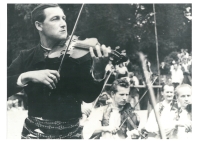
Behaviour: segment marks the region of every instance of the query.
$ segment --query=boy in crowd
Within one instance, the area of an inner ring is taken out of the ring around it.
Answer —
[[[132,136],[134,132],[138,133],[137,135],[140,135],[139,134],[135,128],[134,128],[129,124],[134,124],[136,128],[139,124],[139,120],[137,115],[134,112],[131,106],[127,101],[129,94],[130,90],[130,86],[128,81],[125,79],[118,79],[113,82],[113,83],[110,89],[109,94],[110,94],[112,103],[109,104],[105,106],[103,106],[93,110],[90,115],[87,122],[84,124],[83,133],[83,138],[85,139],[94,138],[94,137],[102,139],[122,139],[127,138],[127,134]],[[126,120],[126,119],[128,115],[132,118],[128,120]],[[126,130],[128,129],[129,131]]]

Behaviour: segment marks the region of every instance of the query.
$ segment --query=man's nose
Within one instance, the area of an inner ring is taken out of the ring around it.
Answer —
[[[123,99],[124,100],[126,101],[128,98],[128,96],[124,96]]]
[[[65,20],[61,20],[60,26],[62,27],[60,28],[64,28],[68,25],[67,24]]]
[[[187,101],[190,99],[186,97],[184,100]]]

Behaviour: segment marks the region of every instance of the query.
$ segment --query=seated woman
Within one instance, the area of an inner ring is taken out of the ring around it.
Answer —
[[[118,79],[113,82],[109,92],[111,98],[109,104],[98,108],[93,110],[90,115],[88,119],[85,123],[83,129],[83,138],[86,139],[94,138],[107,139],[123,139],[128,137],[129,134],[129,138],[134,138],[132,134],[136,132],[136,136],[134,137],[138,137],[139,133],[135,130],[139,124],[139,118],[133,110],[129,103],[127,103],[127,100],[129,95],[130,87],[129,82],[125,79]],[[127,118],[130,116],[132,118]]]
[[[117,66],[116,68],[116,73],[117,71],[116,75],[116,79],[119,79],[123,77],[127,77],[128,75],[128,68],[127,70],[126,66],[122,65],[124,64],[123,63],[119,64],[118,68]]]

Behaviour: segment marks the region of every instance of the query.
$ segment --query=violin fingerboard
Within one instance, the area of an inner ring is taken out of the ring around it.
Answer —
[[[90,47],[92,47],[95,51],[96,49],[94,45],[87,45],[80,43],[76,43],[74,46],[74,47],[82,49],[89,50]]]

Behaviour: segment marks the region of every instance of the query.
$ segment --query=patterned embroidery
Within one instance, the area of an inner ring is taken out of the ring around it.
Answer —
[[[162,102],[160,102],[159,105],[159,111],[160,117],[163,110],[164,110],[164,106]]]
[[[80,139],[82,135],[81,134],[82,128],[83,127],[79,126],[79,119],[75,119],[71,120],[68,122],[55,121],[45,120],[40,120],[36,118],[32,117],[28,117],[25,121],[21,137],[23,139],[30,139],[28,138],[37,139]],[[45,133],[41,133],[35,130],[35,129],[38,129]]]

